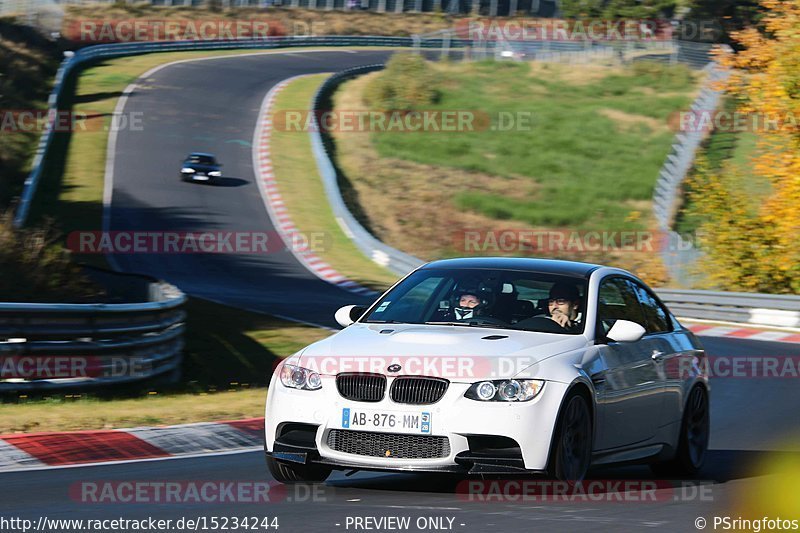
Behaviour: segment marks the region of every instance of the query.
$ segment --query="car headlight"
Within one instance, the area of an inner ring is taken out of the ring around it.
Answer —
[[[465,393],[465,397],[475,400],[483,401],[523,402],[531,400],[537,396],[541,391],[544,385],[544,380],[526,379],[508,379],[506,380],[489,380],[476,383],[471,386]]]
[[[214,177],[219,177],[221,176],[221,172],[219,171],[210,171],[208,174],[209,176]]]
[[[191,168],[182,168],[181,171],[183,173],[195,173],[195,170]]]
[[[282,384],[289,388],[304,390],[319,390],[322,386],[321,377],[318,373],[299,366],[288,364],[284,364],[280,373],[280,379]]]

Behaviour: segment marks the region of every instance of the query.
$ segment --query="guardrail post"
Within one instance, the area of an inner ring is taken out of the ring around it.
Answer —
[[[400,13],[404,12],[405,4],[405,0],[395,0],[395,13]]]
[[[412,34],[412,45],[413,49],[416,54],[420,54],[421,52],[421,38],[418,34],[414,34],[413,36]]]
[[[670,64],[674,65],[678,62],[678,57],[679,47],[675,41],[671,42],[673,43],[672,50],[670,56]]]

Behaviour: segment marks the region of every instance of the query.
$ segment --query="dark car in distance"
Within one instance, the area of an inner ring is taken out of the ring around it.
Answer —
[[[197,152],[188,155],[182,164],[180,172],[180,178],[184,181],[211,182],[218,180],[221,176],[220,165],[213,154]]]

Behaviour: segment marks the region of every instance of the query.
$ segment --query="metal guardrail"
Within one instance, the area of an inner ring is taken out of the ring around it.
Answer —
[[[792,295],[775,295],[750,293],[685,290],[657,289],[656,293],[675,315],[683,317],[734,322],[765,326],[800,328],[800,296]]]
[[[404,275],[424,263],[422,260],[391,247],[372,236],[357,220],[345,205],[339,186],[339,176],[327,150],[331,145],[330,138],[322,134],[316,122],[316,117],[325,110],[323,106],[335,89],[343,82],[363,74],[383,69],[384,65],[369,65],[350,69],[332,75],[318,89],[312,101],[314,127],[310,128],[312,148],[328,199],[336,219],[345,233],[362,252],[376,263],[387,268],[398,275]]]
[[[694,130],[677,133],[668,155],[660,171],[653,195],[653,212],[660,230],[668,233],[670,245],[662,251],[662,260],[671,277],[681,286],[691,285],[690,267],[698,259],[700,252],[681,236],[670,228],[680,201],[680,188],[688,173],[692,168],[696,154],[706,134],[698,128]],[[715,63],[709,62],[703,70],[708,74],[705,85],[691,106],[689,112],[700,114],[713,112],[719,104],[722,92],[715,86],[729,74]]]
[[[139,276],[139,282],[149,295],[149,301],[136,303],[85,304],[0,303],[0,392],[72,389],[145,380],[160,376],[173,377],[179,373],[182,356],[186,296],[174,286]]]

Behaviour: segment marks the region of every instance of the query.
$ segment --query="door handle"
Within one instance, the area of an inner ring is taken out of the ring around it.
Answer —
[[[665,356],[663,352],[656,350],[655,349],[652,353],[651,357],[654,361],[658,362],[662,360]]]

